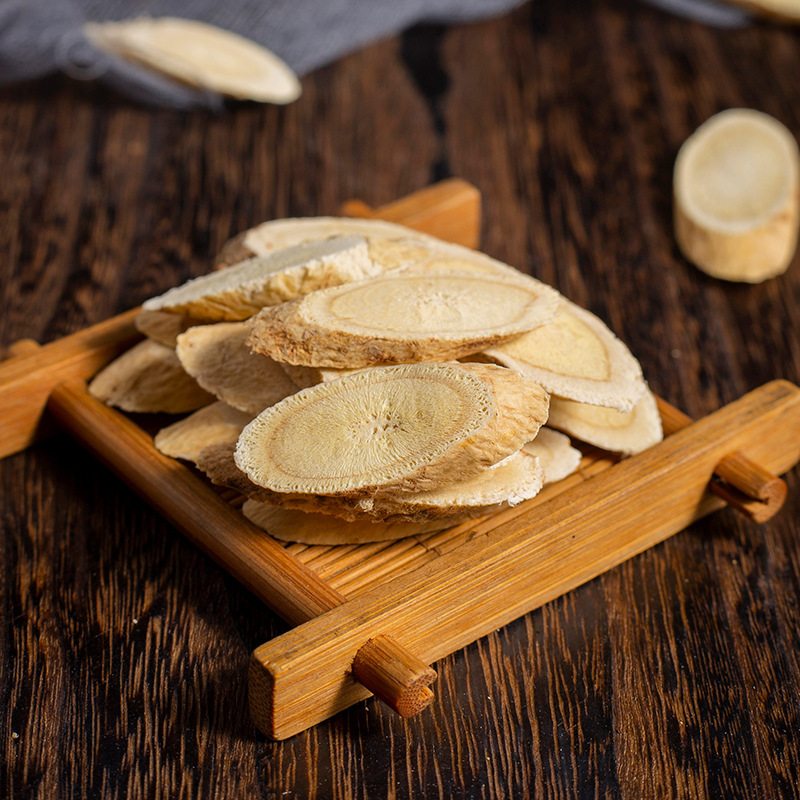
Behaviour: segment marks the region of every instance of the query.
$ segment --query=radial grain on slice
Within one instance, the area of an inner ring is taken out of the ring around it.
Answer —
[[[624,344],[594,315],[561,297],[559,311],[552,320],[521,336],[487,349],[484,355],[541,384],[551,394],[577,401],[606,406],[624,411],[630,410],[646,390],[639,363]]]
[[[298,387],[290,379],[282,367],[272,359],[251,351],[247,344],[251,326],[246,321],[212,324],[191,328],[178,337],[176,352],[184,368],[205,389],[235,408],[248,413],[256,414],[297,391]]]
[[[549,484],[561,480],[574,472],[579,468],[582,457],[581,452],[571,444],[569,437],[547,427],[542,427],[534,440],[523,445],[523,451],[538,458],[544,473],[544,483]]]
[[[481,350],[530,330],[552,318],[558,305],[558,293],[543,284],[500,275],[448,273],[389,273],[360,281],[322,290],[274,308],[265,308],[253,318],[252,348],[279,361],[315,367],[356,368],[380,364],[451,360]]]
[[[196,463],[202,451],[213,445],[228,444],[231,453],[241,431],[252,420],[253,415],[238,410],[221,401],[217,401],[195,412],[189,416],[159,431],[154,440],[155,446],[162,454]]]
[[[241,510],[249,520],[279,540],[303,543],[309,545],[328,545],[361,544],[395,540],[415,535],[435,532],[456,524],[462,520],[458,517],[420,522],[379,522],[364,518],[354,520],[350,522],[321,513],[305,512],[266,504],[247,499]]]
[[[378,272],[369,255],[364,237],[350,236],[303,244],[261,257],[256,257],[239,263],[225,270],[210,273],[192,280],[157,297],[147,300],[143,305],[144,311],[163,310],[190,315],[202,321],[233,321],[247,319],[264,307],[279,304],[316,290],[363,278]]]
[[[214,398],[199,386],[195,380],[183,369],[174,350],[149,339],[139,343],[112,362],[94,377],[89,386],[89,393],[107,404],[131,413],[181,413],[195,410],[212,402]]]
[[[353,496],[367,496],[378,487],[393,487],[399,490],[428,491],[449,482],[467,479],[519,449],[523,443],[532,439],[547,417],[548,397],[538,385],[500,367],[488,365],[426,364],[376,368],[306,389],[265,410],[242,431],[236,450],[236,464],[255,483],[276,492]]]
[[[663,437],[661,421],[654,395],[647,389],[634,408],[628,412],[551,397],[549,424],[582,441],[610,451],[633,455],[660,442]]]

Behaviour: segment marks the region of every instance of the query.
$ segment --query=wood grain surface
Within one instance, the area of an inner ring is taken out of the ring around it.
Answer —
[[[250,650],[288,628],[78,447],[62,436],[0,462],[0,796],[15,798],[612,798],[800,798],[800,475],[788,474],[789,496],[783,512],[761,527],[725,510],[438,663],[435,705],[408,721],[370,700],[284,743],[258,736],[247,716],[246,675]],[[785,275],[760,286],[728,285],[705,276],[681,259],[671,235],[671,167],[680,144],[708,115],[735,105],[770,112],[800,137],[800,32],[763,21],[735,31],[710,29],[624,0],[537,1],[497,20],[453,28],[425,27],[371,46],[303,79],[304,97],[286,108],[233,104],[220,116],[140,108],[98,87],[57,77],[0,90],[0,346],[25,337],[47,342],[102,320],[190,276],[202,274],[227,238],[269,217],[331,213],[349,197],[377,206],[450,174],[471,181],[483,192],[483,249],[548,282],[604,319],[636,353],[655,392],[697,418],[776,377],[800,383],[800,257]]]

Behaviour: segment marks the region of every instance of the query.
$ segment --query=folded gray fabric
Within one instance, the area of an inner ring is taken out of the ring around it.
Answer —
[[[0,84],[33,79],[59,70],[77,79],[102,81],[138,101],[156,105],[186,108],[197,106],[219,108],[223,100],[214,93],[193,90],[153,72],[101,52],[90,43],[81,30],[84,22],[116,21],[136,16],[176,16],[200,20],[248,37],[276,53],[300,76],[367,44],[398,33],[417,23],[459,23],[491,17],[509,11],[524,0],[226,0],[55,0],[0,0]],[[691,14],[714,24],[738,24],[745,18],[739,11],[705,0],[649,0],[655,4]]]

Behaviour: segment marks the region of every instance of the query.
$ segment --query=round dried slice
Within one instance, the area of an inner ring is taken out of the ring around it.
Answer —
[[[270,220],[241,233],[225,244],[215,260],[215,268],[231,265],[255,256],[265,256],[280,250],[315,241],[320,241],[335,237],[359,235],[366,238],[371,251],[384,263],[390,260],[394,262],[398,260],[396,252],[388,253],[386,248],[393,249],[388,243],[411,241],[415,244],[423,242],[430,246],[438,244],[442,241],[401,225],[380,220],[339,217],[307,217]],[[416,250],[409,250],[408,255],[413,256]]]
[[[280,364],[291,381],[299,388],[308,388],[317,384],[337,379],[361,371],[361,368],[355,369],[343,369],[315,367],[288,364],[284,362],[275,362]]]
[[[164,311],[150,310],[143,310],[136,317],[134,323],[137,329],[150,339],[168,347],[174,348],[177,343],[177,336],[192,327],[197,326],[201,321],[188,316]]]
[[[426,491],[453,481],[463,480],[510,455],[533,437],[547,417],[547,395],[540,387],[501,367],[426,363],[372,369],[304,390],[265,410],[244,429],[234,454],[237,466],[255,483],[276,492],[353,496],[367,496],[377,488],[389,486],[412,491]]]
[[[479,351],[530,330],[552,318],[558,305],[558,293],[539,282],[498,275],[447,273],[389,273],[360,281],[322,290],[277,307],[264,309],[253,318],[252,348],[279,361],[317,367],[356,368],[380,364],[448,360]]]
[[[369,511],[374,516],[386,517],[395,514],[414,515],[414,519],[434,519],[451,516],[455,513],[470,512],[474,515],[486,513],[503,505],[514,506],[537,495],[544,483],[544,473],[538,458],[523,451],[519,451],[466,480],[453,482],[440,488],[422,492],[378,492],[373,497],[359,502],[359,507]]]
[[[349,522],[321,513],[305,512],[270,505],[247,499],[242,508],[244,515],[252,522],[279,540],[314,545],[360,544],[395,540],[415,535],[440,531],[461,521],[459,517],[421,522],[378,522],[367,519],[360,519]]]
[[[785,272],[795,252],[800,224],[800,151],[792,133],[771,116],[749,109],[729,109],[709,119],[684,143],[678,155],[674,169],[675,229],[676,239],[685,256],[708,275],[728,280],[756,283]]]
[[[181,413],[195,410],[212,402],[214,398],[200,387],[194,379],[186,373],[173,349],[148,339],[134,346],[98,373],[89,385],[90,393],[105,403],[131,413]]]
[[[251,329],[248,322],[232,322],[212,324],[191,328],[178,337],[176,353],[185,370],[196,379],[199,385],[226,403],[241,411],[256,414],[297,391],[298,387],[291,381],[281,366],[270,358],[251,351],[246,343]]]
[[[189,461],[195,463],[203,450],[212,445],[227,444],[231,454],[242,429],[252,420],[253,415],[238,410],[222,402],[218,401],[199,410],[187,417],[159,431],[154,440],[155,447],[164,455]]]
[[[171,17],[141,17],[120,22],[88,23],[83,27],[87,37],[100,49],[133,61],[190,85],[215,91],[234,98],[281,104],[289,103],[300,97],[301,87],[298,78],[285,62],[273,53],[252,40],[214,26],[194,20]]]
[[[190,315],[204,321],[233,321],[246,319],[264,307],[279,304],[309,292],[376,274],[378,270],[369,257],[366,242],[363,237],[350,236],[299,245],[267,256],[250,259],[223,271],[213,272],[190,281],[144,303],[143,310],[163,310]]]
[[[640,365],[624,344],[593,314],[562,298],[558,312],[552,320],[523,335],[485,350],[486,356],[541,384],[551,394],[581,402],[611,407],[624,411],[631,410],[646,389]]]
[[[534,440],[523,445],[523,451],[538,458],[544,472],[544,481],[545,485],[559,481],[576,471],[580,465],[582,454],[578,449],[573,447],[568,436],[546,427],[542,427]]]
[[[638,453],[660,442],[663,437],[661,421],[654,395],[647,389],[631,412],[625,412],[552,397],[550,411],[549,424],[582,441],[610,451],[630,455]]]

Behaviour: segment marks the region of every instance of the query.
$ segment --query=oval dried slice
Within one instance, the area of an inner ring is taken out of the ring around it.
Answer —
[[[212,402],[214,398],[200,387],[194,379],[186,373],[173,349],[150,340],[146,340],[136,345],[103,369],[89,384],[90,393],[105,403],[133,413],[181,413],[195,410]]]
[[[663,437],[661,421],[654,395],[647,389],[635,406],[630,412],[621,412],[614,409],[580,403],[555,397],[551,397],[549,424],[582,441],[610,451],[631,456],[660,442]]]
[[[632,409],[646,389],[640,365],[624,344],[593,314],[562,298],[558,312],[552,320],[516,338],[487,349],[485,353],[488,357],[539,383],[551,394],[576,401],[611,407],[624,411]]]
[[[455,481],[439,488],[421,492],[378,492],[374,497],[360,503],[360,507],[367,509],[374,516],[385,517],[394,514],[414,515],[415,519],[434,519],[451,516],[455,513],[469,512],[473,515],[483,514],[505,505],[514,506],[537,495],[544,483],[544,473],[538,458],[523,451],[519,451],[463,481]]]
[[[686,257],[709,275],[729,280],[756,283],[784,272],[795,252],[800,224],[800,151],[792,133],[771,116],[749,109],[729,109],[709,119],[684,143],[678,155],[674,169],[675,230],[677,242]]]
[[[196,411],[189,416],[159,431],[154,440],[155,447],[163,454],[173,458],[178,458],[196,463],[202,451],[212,445],[228,444],[232,456],[233,447],[242,430],[252,419],[253,415],[238,410],[223,402],[219,401]]]
[[[289,103],[297,99],[301,92],[300,82],[288,65],[272,52],[249,39],[220,28],[194,20],[171,17],[141,17],[120,22],[89,23],[84,26],[85,34],[100,49],[136,62],[190,85],[215,91],[234,98],[281,104]]]
[[[431,244],[440,243],[438,239],[401,225],[380,220],[339,217],[307,217],[271,220],[240,233],[223,246],[215,261],[215,268],[230,265],[254,256],[265,256],[281,250],[302,244],[337,237],[358,235],[366,238],[372,252],[374,239],[375,255],[384,260],[390,257],[383,254],[388,242],[409,240]]]
[[[581,451],[573,447],[568,436],[546,427],[542,427],[534,440],[523,445],[523,451],[538,458],[544,473],[544,483],[549,484],[561,480],[574,472],[579,468],[582,457]]]
[[[143,310],[163,310],[190,315],[202,321],[234,321],[248,318],[266,306],[279,304],[315,290],[366,277],[378,271],[369,257],[364,237],[352,236],[305,244],[283,250],[267,256],[250,259],[227,269],[201,276],[144,303]]]
[[[349,522],[325,514],[299,511],[247,500],[242,507],[243,514],[252,522],[279,540],[314,545],[360,544],[387,541],[438,531],[456,524],[462,520],[458,517],[420,522],[380,522],[367,519],[360,519]]]
[[[254,483],[277,492],[362,496],[384,485],[422,492],[454,480],[463,480],[518,450],[524,442],[532,439],[547,417],[547,396],[539,386],[501,368],[487,365],[414,364],[368,370],[302,391],[266,410],[244,429],[236,449],[236,464]]]
[[[439,273],[422,274],[391,273],[319,291],[278,307],[264,309],[253,318],[252,348],[279,361],[317,367],[353,368],[390,363],[448,360],[479,351],[530,330],[552,318],[558,303],[558,293],[542,284],[499,275]]]
[[[246,343],[251,329],[248,322],[233,322],[212,324],[191,328],[178,337],[176,353],[185,370],[196,379],[199,385],[226,403],[241,411],[256,414],[297,391],[298,387],[292,382],[279,364],[268,357],[252,352]]]
[[[197,326],[201,321],[185,315],[155,310],[143,310],[136,317],[134,323],[136,328],[147,337],[165,346],[173,348],[177,345],[177,337],[191,327]]]
[[[361,368],[355,369],[343,369],[316,367],[312,367],[288,364],[284,362],[275,362],[280,364],[288,377],[299,388],[308,388],[315,385],[337,379],[361,371]]]

